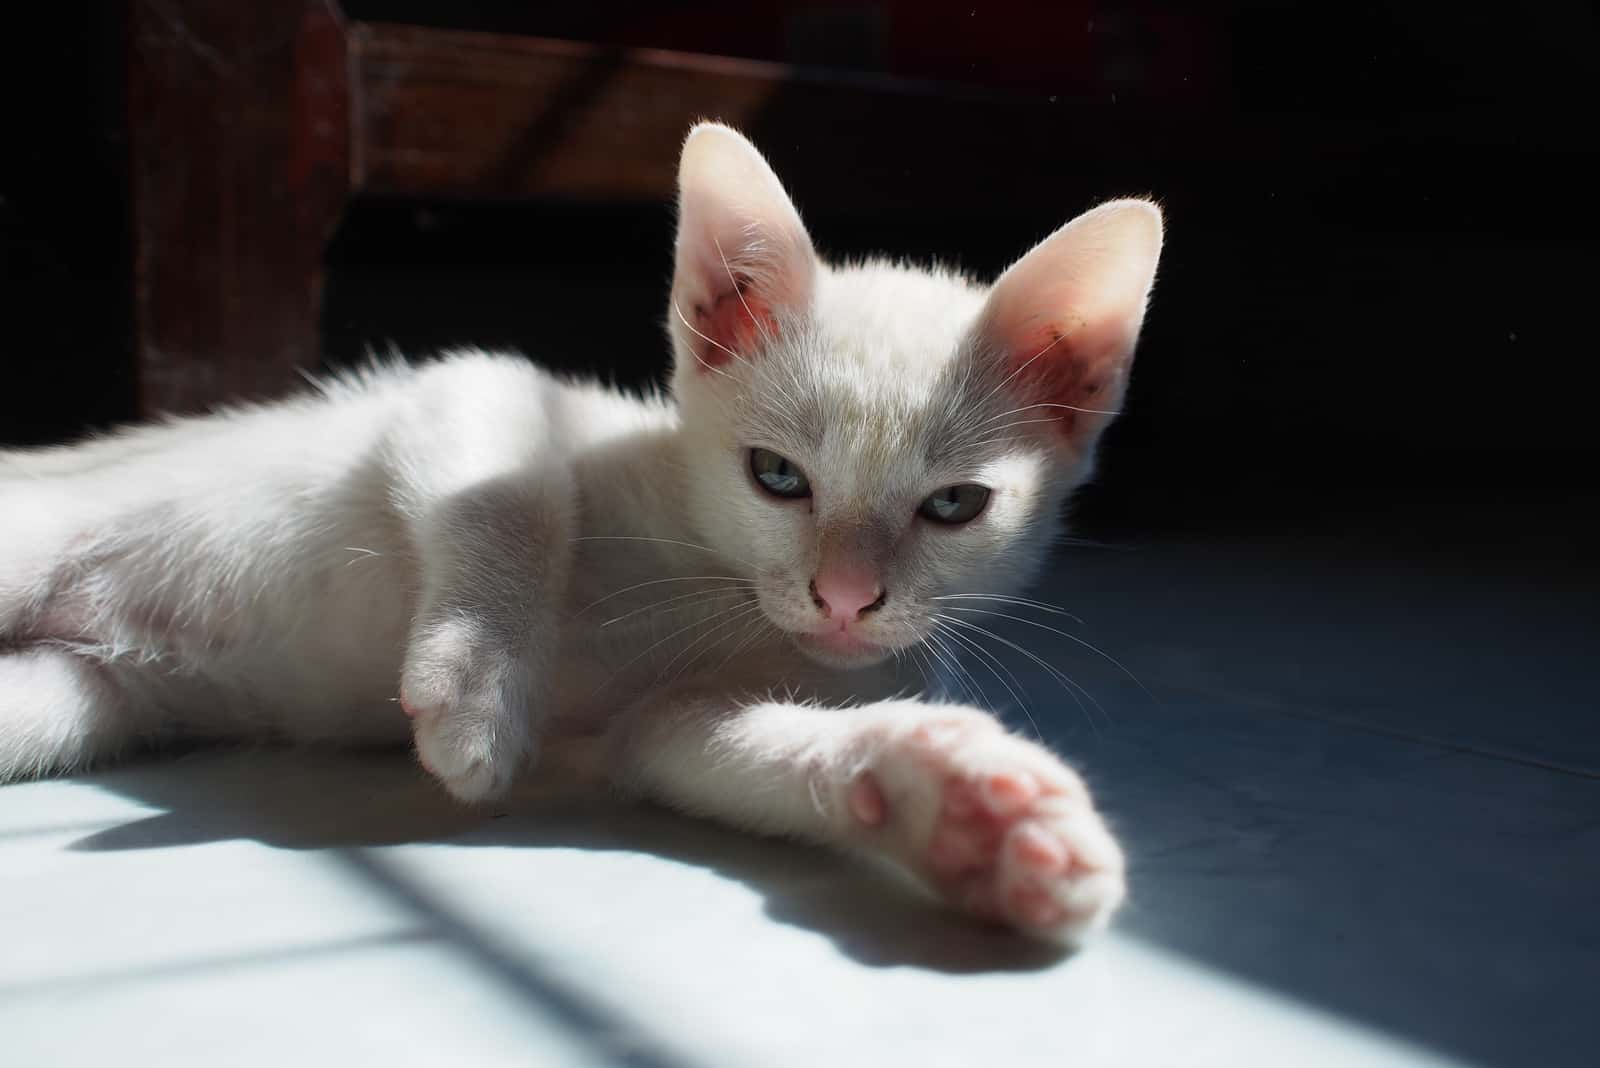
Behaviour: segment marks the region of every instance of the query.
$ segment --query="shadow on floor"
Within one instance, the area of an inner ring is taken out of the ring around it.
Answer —
[[[69,848],[90,852],[166,848],[245,838],[281,849],[335,851],[392,897],[400,875],[381,863],[380,847],[419,843],[528,849],[573,849],[643,853],[702,868],[749,886],[764,896],[766,913],[774,921],[823,934],[853,961],[870,966],[910,966],[951,973],[1037,970],[1063,960],[1062,950],[972,922],[941,907],[899,875],[867,861],[806,845],[749,836],[649,805],[624,803],[597,790],[567,783],[527,784],[501,804],[474,809],[451,802],[403,753],[261,750],[193,752],[175,762],[144,762],[89,776],[84,780],[163,812],[82,837]],[[446,907],[435,902],[429,908],[439,920]]]
[[[1013,660],[1045,737],[1082,768],[1129,851],[1133,900],[1118,924],[1124,933],[1319,1008],[1474,1063],[1502,1067],[1588,1065],[1595,1049],[1590,992],[1600,971],[1600,924],[1592,900],[1600,878],[1600,720],[1593,716],[1592,572],[1562,568],[1496,570],[1475,557],[1442,560],[1428,553],[1367,559],[1318,544],[1293,551],[1161,545],[1056,568],[1038,593],[1089,620],[1085,634],[1126,663],[1157,696],[1151,701],[1103,665],[1098,678],[1072,668],[1109,711],[1095,730],[1044,672]],[[92,781],[162,812],[79,840],[77,850],[141,849],[245,837],[283,848],[339,850],[381,858],[379,846],[412,842],[636,852],[698,866],[755,888],[775,921],[823,934],[855,962],[958,973],[1044,969],[1057,960],[1046,950],[951,917],[870,866],[814,849],[746,837],[664,812],[523,791],[506,808],[474,813],[449,804],[400,754],[207,753],[105,773]]]

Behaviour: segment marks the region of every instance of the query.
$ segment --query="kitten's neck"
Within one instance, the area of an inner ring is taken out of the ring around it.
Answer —
[[[667,573],[727,573],[732,564],[699,545],[702,539],[690,513],[686,473],[695,461],[689,441],[675,418],[657,427],[634,430],[587,446],[576,462],[580,513],[579,527],[587,558],[630,571],[647,568]]]

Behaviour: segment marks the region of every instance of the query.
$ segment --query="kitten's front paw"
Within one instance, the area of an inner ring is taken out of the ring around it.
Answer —
[[[507,791],[532,748],[525,669],[511,658],[478,650],[456,637],[436,634],[425,643],[419,643],[408,657],[401,688],[401,706],[412,720],[417,759],[457,800],[470,803],[491,799]]]
[[[901,710],[868,727],[862,762],[845,788],[845,806],[860,835],[887,845],[952,903],[976,915],[1006,923],[1033,934],[1075,942],[1094,929],[1104,927],[1125,896],[1123,855],[1093,806],[1081,779],[1047,750],[1009,734],[993,718],[974,709],[920,705],[920,711]]]

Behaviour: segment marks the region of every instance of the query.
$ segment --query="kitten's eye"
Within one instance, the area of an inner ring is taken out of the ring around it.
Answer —
[[[769,450],[753,447],[750,451],[750,469],[757,481],[768,492],[781,498],[804,498],[811,496],[811,488],[808,480],[798,467],[785,458]]]
[[[961,484],[944,488],[926,498],[919,507],[919,513],[925,517],[936,522],[954,525],[969,522],[982,512],[990,496],[989,488],[975,484]]]

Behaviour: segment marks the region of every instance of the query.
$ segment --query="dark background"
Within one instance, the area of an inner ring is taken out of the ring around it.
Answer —
[[[749,130],[780,172],[808,176],[790,187],[825,254],[881,252],[952,261],[988,276],[1071,215],[1108,196],[1151,192],[1167,209],[1170,239],[1126,414],[1107,442],[1103,477],[1080,506],[1090,528],[1120,532],[1221,524],[1383,532],[1468,546],[1580,555],[1595,529],[1590,317],[1594,239],[1593,58],[1600,36],[1589,4],[1553,3],[1479,12],[1439,3],[1314,9],[1261,3],[1215,5],[1205,12],[1123,3],[1040,5],[861,3],[823,6],[605,3],[585,7],[366,0],[345,5],[351,16],[772,59],[920,81],[1060,107],[1059,138],[1098,129],[1048,202],[1008,196],[1007,173],[1029,166],[1025,158],[995,159],[989,188],[951,190],[937,214],[851,211],[852,159],[828,161],[830,115],[786,117],[783,140],[763,140],[759,121]],[[589,369],[627,384],[659,376],[672,220],[668,204],[367,202],[354,203],[331,247],[323,330],[329,365],[353,361],[372,345],[417,354],[456,343],[514,347],[556,367]],[[132,416],[124,20],[110,4],[103,14],[43,15],[6,97],[7,144],[0,169],[0,251],[4,264],[6,387],[0,395],[0,442],[65,440]],[[941,144],[911,139],[895,146],[907,187],[940,186]],[[1151,140],[1174,126],[1190,131],[1178,150]]]

